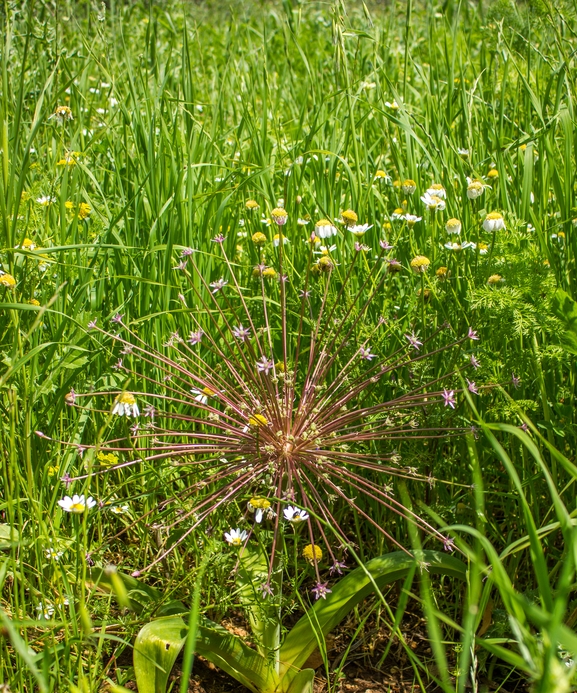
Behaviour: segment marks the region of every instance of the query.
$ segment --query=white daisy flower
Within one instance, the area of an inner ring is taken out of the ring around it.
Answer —
[[[134,395],[125,392],[116,397],[112,413],[114,415],[130,417],[138,417],[140,413]]]
[[[485,218],[483,222],[483,226],[484,230],[490,232],[497,231],[505,229],[505,224],[503,218],[501,214],[497,212],[490,212]]]
[[[309,518],[309,514],[303,510],[289,505],[283,510],[283,514],[286,520],[295,524],[305,521]]]
[[[357,237],[361,237],[373,226],[368,224],[357,225],[349,226],[348,229],[351,233]]]
[[[66,496],[62,499],[58,501],[59,506],[66,512],[74,514],[82,514],[86,511],[96,506],[96,501],[91,497],[85,498],[84,494],[81,495],[75,494],[72,497]]]
[[[225,540],[230,544],[234,546],[239,546],[243,544],[246,540],[248,536],[247,532],[245,530],[241,530],[237,528],[224,533]]]
[[[49,196],[42,196],[38,198],[37,197],[36,202],[39,204],[44,206],[48,206],[53,203],[56,202],[56,198]]]
[[[446,205],[445,201],[437,195],[432,195],[427,192],[421,197],[421,201],[426,205],[429,210],[434,211],[441,211],[445,209]]]
[[[315,235],[320,238],[323,239],[329,238],[338,234],[337,228],[333,225],[327,219],[322,219],[315,223]]]

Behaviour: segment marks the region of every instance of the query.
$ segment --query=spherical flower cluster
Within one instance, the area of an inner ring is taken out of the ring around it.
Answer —
[[[262,245],[266,243],[267,242],[267,238],[265,234],[261,232],[257,232],[252,235],[252,241],[257,245]]]
[[[245,206],[247,210],[252,211],[259,209],[259,204],[254,200],[251,199],[246,202]]]
[[[138,417],[140,413],[134,395],[125,392],[116,397],[112,413],[114,415],[130,417]]]
[[[501,214],[497,212],[492,212],[487,214],[483,222],[483,229],[488,232],[498,231],[505,229],[505,224],[503,218]]]
[[[425,256],[421,256],[419,255],[412,259],[410,265],[414,272],[418,273],[425,273],[428,269],[430,265],[430,260]]]
[[[302,554],[305,559],[311,563],[322,561],[323,553],[321,549],[318,545],[307,544],[304,548]]]

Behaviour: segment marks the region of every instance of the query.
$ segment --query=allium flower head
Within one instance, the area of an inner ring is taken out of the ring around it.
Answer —
[[[352,512],[395,547],[403,548],[387,523],[374,520],[375,503],[391,514],[402,516],[442,543],[443,535],[387,489],[392,477],[407,476],[396,460],[399,442],[421,450],[421,440],[459,434],[463,429],[447,428],[443,391],[456,393],[455,371],[427,376],[429,361],[445,351],[452,353],[468,340],[465,334],[456,340],[444,327],[420,337],[390,320],[383,330],[383,288],[399,261],[385,258],[386,248],[380,246],[377,258],[360,252],[349,255],[345,272],[339,272],[331,250],[319,257],[300,243],[280,244],[274,254],[278,269],[229,256],[226,243],[219,242],[206,253],[197,252],[187,257],[187,272],[179,274],[174,296],[187,290],[187,300],[196,310],[183,312],[180,302],[174,310],[172,334],[158,335],[159,348],[144,342],[128,320],[110,330],[93,322],[91,336],[118,351],[111,360],[123,355],[122,377],[146,394],[148,404],[138,430],[130,432],[109,416],[110,391],[75,392],[74,416],[89,396],[88,411],[103,432],[97,445],[92,440],[69,442],[70,447],[92,449],[99,464],[86,475],[129,472],[132,465],[147,463],[163,474],[165,496],[154,510],[168,531],[179,525],[178,538],[138,572],[143,573],[180,550],[212,515],[236,523],[239,504],[254,518],[254,533],[262,532],[272,541],[270,572],[285,523],[298,521],[309,542],[304,555],[316,566],[326,551],[328,565],[335,565],[342,544],[335,536],[347,537],[345,519]],[[135,393],[118,393],[113,413],[133,419],[139,415]],[[119,463],[107,466],[98,453],[118,455]],[[431,263],[421,256],[412,264],[422,273]],[[224,275],[228,282],[225,292],[212,293]],[[347,224],[354,227],[358,220],[351,211]],[[411,477],[427,482],[416,470]],[[272,571],[263,582],[271,587]],[[189,340],[177,336],[189,330]]]
[[[332,590],[328,589],[328,583],[322,583],[318,582],[315,587],[310,590],[314,595],[316,601],[320,598],[326,599],[326,595],[332,592]]]

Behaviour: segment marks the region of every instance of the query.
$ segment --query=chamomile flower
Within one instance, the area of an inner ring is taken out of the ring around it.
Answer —
[[[461,158],[466,159],[470,156],[470,152],[469,149],[465,148],[458,148],[457,151],[458,154]]]
[[[130,417],[138,417],[140,413],[135,397],[131,393],[125,392],[116,397],[112,413],[114,415]]]
[[[432,195],[427,192],[421,198],[421,200],[426,206],[430,211],[443,211],[446,207],[446,203],[440,196],[436,195]]]
[[[57,502],[63,511],[74,514],[82,514],[86,511],[96,506],[96,501],[91,497],[85,498],[84,494],[79,495],[75,494],[71,497],[67,495]]]
[[[472,200],[476,199],[482,195],[487,187],[491,187],[478,180],[474,180],[468,179],[467,195],[468,199]]]
[[[59,124],[63,124],[66,120],[67,121],[73,120],[74,116],[71,110],[68,106],[58,106],[55,110],[51,117],[56,119]]]
[[[499,173],[497,169],[493,168],[491,168],[487,174],[487,177],[493,180],[497,179],[499,177]]]
[[[350,209],[349,209],[341,213],[341,222],[347,226],[353,226],[357,223],[358,219],[357,213]]]
[[[337,228],[333,225],[326,219],[322,219],[317,221],[315,225],[315,235],[322,239],[329,238],[338,234]]]
[[[275,515],[271,508],[271,504],[268,499],[264,498],[252,497],[247,505],[248,510],[254,514],[255,523],[261,523],[263,518],[269,519]]]
[[[207,387],[205,387],[201,390],[194,388],[190,391],[196,396],[194,397],[195,401],[203,405],[207,404],[209,398],[214,396],[216,392]]]
[[[503,217],[500,213],[496,212],[492,212],[487,214],[483,222],[483,229],[488,232],[498,231],[505,229],[505,225]]]
[[[404,214],[404,218],[408,225],[410,229],[411,228],[418,222],[422,220],[422,217],[417,217],[419,216],[408,214]]]
[[[283,245],[289,243],[289,239],[285,236],[281,234],[275,234],[274,238],[273,239],[273,243],[275,247],[279,247],[280,246],[282,240]]]
[[[297,221],[297,225],[300,226],[305,226],[309,224],[310,223],[310,219],[302,218],[298,218]]]
[[[404,194],[411,195],[416,191],[416,182],[411,179],[405,179],[401,185],[401,189]]]
[[[245,204],[246,209],[250,211],[253,211],[259,209],[260,205],[254,200],[250,199]]]
[[[395,99],[392,102],[386,101],[384,106],[392,110],[398,110],[399,108],[399,106]]]
[[[35,610],[38,612],[38,620],[50,620],[54,614],[55,610],[53,606],[49,602],[44,603],[40,601]]]
[[[252,235],[252,241],[257,245],[264,245],[267,241],[267,237],[264,233],[260,232],[257,232]]]
[[[502,276],[498,274],[493,274],[488,278],[487,283],[490,286],[496,286],[504,282],[504,280]]]
[[[63,553],[63,552],[56,549],[52,547],[48,547],[50,548],[45,549],[45,555],[47,559],[57,561],[62,557]]]
[[[36,202],[39,204],[43,206],[48,206],[53,203],[56,202],[56,198],[49,196],[42,196],[38,198],[37,197]]]
[[[446,189],[440,184],[436,183],[433,184],[427,189],[426,194],[444,199],[446,198]]]
[[[246,531],[239,528],[234,529],[230,528],[229,532],[225,532],[224,535],[226,541],[233,546],[241,546],[245,542],[248,537],[248,535]]]
[[[305,511],[290,505],[283,509],[283,514],[285,519],[294,524],[297,524],[301,522],[305,521],[309,518],[309,514]]]
[[[461,233],[462,227],[461,221],[455,218],[450,218],[446,223],[445,228],[447,233],[453,235],[458,235]]]
[[[421,256],[419,255],[411,260],[410,265],[414,272],[418,274],[426,272],[430,265],[430,260],[425,256]]]
[[[485,255],[487,254],[489,249],[488,244],[481,242],[476,246],[480,255]]]
[[[0,276],[0,285],[10,289],[14,289],[16,285],[16,280],[11,274],[7,273],[2,273]]]
[[[361,237],[373,226],[368,224],[364,224],[360,225],[352,225],[348,226],[348,230],[357,237]]]
[[[288,214],[283,207],[277,207],[271,211],[271,217],[275,223],[280,226],[286,224],[288,218]]]

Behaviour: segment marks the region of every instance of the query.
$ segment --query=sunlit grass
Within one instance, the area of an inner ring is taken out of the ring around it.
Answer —
[[[534,658],[550,662],[556,646],[535,635],[536,630],[561,628],[569,599],[571,530],[560,503],[573,513],[576,361],[561,336],[567,328],[551,302],[558,288],[575,297],[575,39],[574,11],[564,5],[413,4],[408,26],[405,5],[371,6],[287,2],[195,7],[174,2],[152,7],[5,2],[0,12],[2,84],[0,90],[1,375],[0,615],[9,637],[0,636],[0,680],[16,690],[62,690],[71,680],[82,690],[97,690],[108,679],[123,684],[132,678],[130,670],[114,662],[149,614],[137,617],[92,591],[86,578],[92,562],[132,571],[158,557],[180,535],[166,533],[170,518],[159,515],[159,504],[171,497],[176,471],[151,465],[107,473],[69,486],[60,479],[83,474],[95,457],[34,434],[81,445],[100,445],[107,437],[101,421],[88,410],[74,416],[65,399],[70,392],[117,392],[138,387],[114,367],[117,359],[87,328],[92,320],[107,330],[116,314],[158,353],[173,332],[190,333],[199,304],[187,291],[176,267],[183,250],[194,248],[200,276],[212,283],[223,275],[211,239],[224,233],[228,256],[240,267],[260,262],[253,234],[265,233],[265,255],[273,261],[273,227],[265,223],[281,200],[290,218],[283,230],[301,261],[308,253],[307,239],[321,218],[338,228],[335,276],[346,277],[355,242],[337,221],[350,208],[369,229],[357,241],[369,247],[367,266],[388,242],[389,274],[370,308],[371,319],[386,318],[400,334],[431,334],[446,322],[461,336],[472,326],[480,338],[467,355],[477,357],[475,413],[464,396],[459,397],[454,425],[488,422],[499,443],[484,435],[398,446],[403,465],[447,483],[408,485],[412,504],[439,524],[476,528],[454,532],[473,565],[466,601],[482,611],[491,598],[504,615],[487,636],[528,639]],[[448,665],[437,650],[439,672],[476,662],[472,639],[481,618],[440,590],[435,607],[463,624],[464,635],[446,625],[445,638],[463,646],[446,645]],[[200,532],[171,554],[152,578],[171,597],[188,597],[205,540]],[[228,579],[235,562],[223,546],[222,555],[210,565],[202,604],[217,621],[232,602]],[[497,651],[479,658],[474,676],[510,676],[514,668],[538,679],[539,670]],[[357,516],[350,517],[363,561],[390,548],[381,534]],[[552,615],[528,631],[504,574]],[[376,504],[369,511],[403,546],[417,545],[420,540]],[[509,428],[522,425],[524,411],[555,452],[533,450]],[[94,497],[100,505],[82,514],[63,513],[57,501],[74,493]],[[501,596],[491,595],[483,565],[494,560],[489,544],[501,555],[493,576]],[[435,183],[447,193],[436,212],[420,200]],[[416,256],[431,261],[423,274],[410,270]],[[224,517],[209,528],[215,537],[231,527]],[[557,496],[543,485],[543,467],[550,469]],[[506,228],[493,230],[486,217],[501,214]],[[429,375],[441,377],[447,364],[439,356]],[[461,221],[460,235],[446,232],[449,218]],[[546,583],[561,574],[560,598]],[[520,624],[513,634],[505,612],[514,614]],[[157,382],[163,373],[153,365],[147,375]],[[475,244],[458,251],[445,247],[447,243]],[[540,531],[558,520],[566,543],[556,529]],[[467,678],[452,673],[461,691]],[[299,608],[294,595],[287,608]]]

